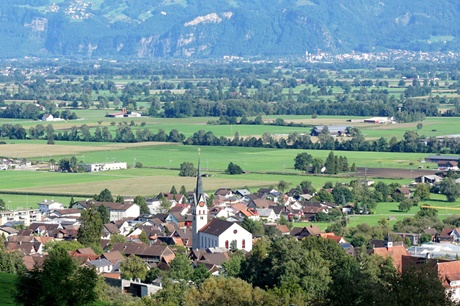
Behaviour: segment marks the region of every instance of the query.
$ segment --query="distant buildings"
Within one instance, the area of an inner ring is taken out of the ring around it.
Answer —
[[[98,172],[103,171],[118,170],[127,169],[127,163],[125,162],[114,162],[110,163],[99,163],[87,164],[85,165],[86,169],[86,172]]]

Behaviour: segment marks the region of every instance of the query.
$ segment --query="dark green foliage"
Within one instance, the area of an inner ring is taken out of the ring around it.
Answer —
[[[244,173],[243,169],[238,165],[233,163],[234,162],[230,162],[228,165],[227,170],[226,168],[226,173],[232,174],[232,175],[236,174],[240,174]]]
[[[65,249],[57,247],[52,249],[49,253],[49,257],[45,259],[42,270],[36,269],[29,272],[23,272],[18,274],[14,296],[16,303],[24,305],[66,305],[73,306],[89,304],[96,300],[97,296],[95,290],[98,279],[95,269],[81,266],[73,260]]]
[[[22,272],[26,269],[22,259],[22,257],[19,252],[16,251],[12,252],[6,252],[2,249],[3,245],[0,249],[0,272],[3,272],[16,274]],[[0,242],[2,242],[1,240],[0,238]]]
[[[97,207],[97,212],[98,210],[101,220],[102,224],[106,224],[110,222],[110,214],[109,209],[104,205],[102,205]]]
[[[294,165],[294,169],[304,171],[302,172],[307,172],[309,169],[310,164],[312,163],[313,159],[312,155],[311,155],[307,153],[298,153],[294,160],[295,161]]]
[[[146,263],[140,258],[134,255],[130,255],[129,257],[122,262],[120,267],[122,276],[122,278],[129,280],[130,279],[136,280],[137,279],[143,280],[146,278],[148,269],[147,268]]]
[[[95,200],[101,202],[114,202],[114,199],[111,193],[111,191],[106,188],[107,189],[102,190],[99,195],[95,197]]]
[[[197,170],[194,166],[193,163],[187,162],[183,162],[182,164],[181,162],[179,176],[187,176],[192,177],[197,175]]]
[[[440,192],[446,196],[448,202],[455,202],[456,199],[460,197],[460,184],[456,183],[454,179],[450,177],[447,177],[441,182],[440,187]]]
[[[150,209],[148,207],[144,197],[143,197],[139,195],[134,198],[134,203],[138,205],[139,205],[140,209],[140,213],[143,214],[150,214]]]
[[[96,250],[100,249],[100,242],[103,226],[102,220],[100,214],[96,208],[92,203],[90,207],[82,212],[81,223],[80,227],[78,231],[77,240],[82,244],[87,247],[91,247]]]

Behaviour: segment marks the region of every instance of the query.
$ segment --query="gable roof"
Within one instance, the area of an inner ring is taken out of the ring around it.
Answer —
[[[102,258],[104,258],[109,261],[113,264],[114,264],[119,261],[123,261],[124,259],[123,255],[118,251],[112,251],[110,252],[106,252],[101,255]]]
[[[199,231],[200,232],[205,233],[211,235],[218,236],[220,235],[233,225],[234,223],[216,218],[214,218]]]
[[[389,248],[385,247],[374,248],[371,252],[372,254],[376,254],[381,256],[384,257],[390,257],[393,259],[393,263],[397,271],[400,272],[402,271],[402,257],[403,255],[408,256],[410,256],[409,252],[406,249],[404,245],[396,245],[398,246],[388,247]]]
[[[118,227],[115,224],[111,223],[106,223],[108,224],[104,224],[104,228],[111,234],[115,234],[120,232]]]

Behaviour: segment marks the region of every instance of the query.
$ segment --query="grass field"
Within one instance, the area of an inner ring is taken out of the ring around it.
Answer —
[[[11,306],[15,305],[12,295],[12,292],[14,288],[14,283],[16,278],[14,274],[11,274],[0,272],[0,306]]]

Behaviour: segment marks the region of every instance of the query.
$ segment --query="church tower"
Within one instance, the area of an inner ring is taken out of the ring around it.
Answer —
[[[208,222],[208,209],[205,195],[203,191],[201,172],[200,159],[200,150],[199,148],[198,155],[199,153],[198,164],[197,178],[192,209],[192,215],[193,219],[192,224],[192,249],[200,249],[200,243],[199,230],[203,228]]]

